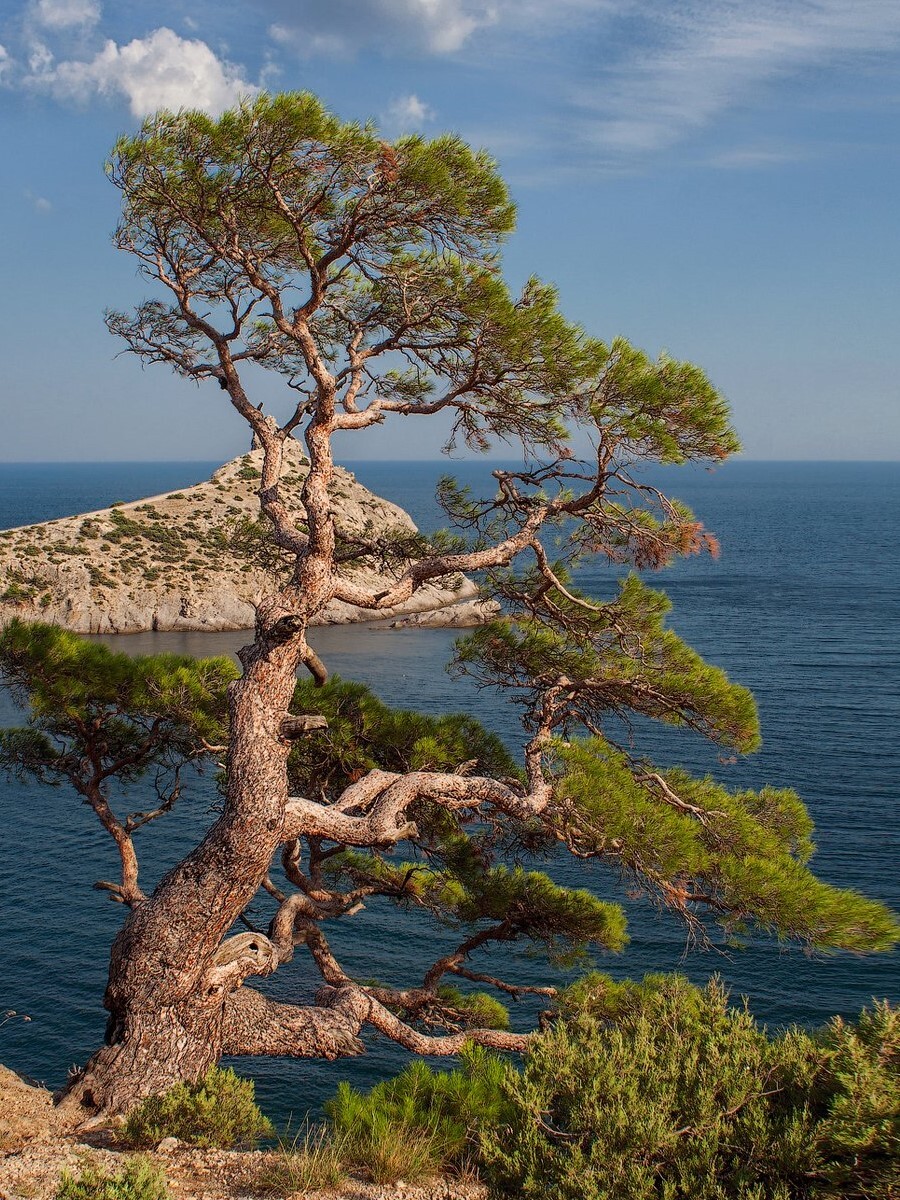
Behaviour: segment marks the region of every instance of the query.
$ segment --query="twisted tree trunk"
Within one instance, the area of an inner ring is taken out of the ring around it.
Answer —
[[[62,1103],[66,1108],[104,1114],[125,1112],[147,1095],[158,1093],[182,1079],[196,1079],[225,1052],[272,1053],[239,1049],[241,1028],[249,1035],[249,1012],[262,1013],[262,1000],[234,999],[247,976],[270,974],[293,947],[279,949],[264,935],[223,939],[257,892],[284,837],[288,789],[286,765],[291,743],[283,730],[301,663],[306,663],[318,678],[324,674],[304,635],[311,615],[324,607],[333,591],[334,537],[329,491],[333,468],[330,445],[328,378],[320,411],[306,432],[311,466],[302,492],[310,534],[301,534],[277,498],[285,435],[249,404],[234,370],[227,381],[234,405],[249,422],[264,449],[260,496],[262,508],[273,524],[273,536],[298,554],[292,583],[259,605],[254,643],[239,652],[244,675],[229,687],[229,743],[225,810],[195,850],[165,876],[150,898],[136,903],[113,945],[104,1004],[109,1012],[106,1042],[68,1089]],[[310,1008],[308,1017],[284,1014],[295,1041],[285,1035],[283,1053],[330,1056],[356,1051],[358,1025],[336,1010]],[[220,346],[226,376],[230,368],[227,346]]]
[[[279,731],[292,696],[303,637],[281,642],[271,635],[272,621],[260,613],[260,634],[254,646],[244,651],[245,673],[230,689],[231,743],[225,808],[200,845],[164,878],[151,898],[136,904],[113,945],[105,1004],[110,1013],[106,1044],[91,1060],[66,1099],[100,1111],[124,1111],[145,1095],[159,1092],[180,1079],[197,1077],[223,1054],[228,999],[248,975],[268,973],[278,965],[271,944],[264,936],[244,942],[240,953],[228,961],[226,934],[256,893],[281,839],[287,795],[286,759],[290,748]]]
[[[229,742],[225,809],[199,846],[165,876],[150,898],[137,897],[112,949],[105,1003],[109,1013],[106,1042],[69,1086],[60,1104],[77,1119],[103,1120],[184,1079],[197,1079],[224,1054],[273,1054],[327,1059],[360,1052],[359,1030],[366,1022],[415,1052],[456,1053],[468,1036],[501,1049],[524,1049],[525,1036],[486,1029],[429,1038],[398,1019],[379,999],[338,972],[309,1007],[275,1004],[243,984],[248,977],[268,975],[292,956],[296,935],[293,914],[266,934],[227,935],[265,880],[275,851],[283,842],[311,834],[354,845],[388,845],[413,831],[404,810],[428,781],[390,786],[392,776],[375,782],[385,795],[362,817],[347,812],[352,803],[330,807],[288,796],[287,758],[299,728],[287,715],[301,664],[322,684],[327,676],[305,637],[310,620],[340,591],[335,569],[335,537],[329,492],[333,471],[330,437],[336,428],[335,385],[300,317],[292,328],[317,385],[315,409],[304,432],[311,464],[301,493],[308,531],[301,531],[278,498],[284,441],[293,424],[279,428],[248,402],[224,339],[186,309],[186,320],[204,331],[219,353],[223,379],[235,408],[248,421],[264,451],[259,492],[262,510],[271,522],[275,542],[296,556],[292,581],[258,607],[255,641],[240,652],[244,675],[229,688]],[[506,562],[529,540],[547,512],[529,518],[525,532],[486,552],[429,558],[408,568],[394,590],[409,593],[423,582],[453,570]],[[546,787],[537,773],[532,782],[538,789],[529,803],[496,782],[445,777],[439,790],[451,805],[474,803],[473,786],[491,792],[479,797],[518,812],[546,804]],[[364,594],[353,601],[376,611],[385,604],[385,594]]]

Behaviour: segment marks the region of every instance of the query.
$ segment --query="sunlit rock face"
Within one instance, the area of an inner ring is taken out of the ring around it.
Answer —
[[[51,622],[81,633],[126,633],[153,630],[233,630],[253,627],[256,604],[286,568],[269,544],[257,497],[262,451],[256,450],[223,465],[204,484],[90,513],[0,532],[0,625],[14,617]],[[336,467],[332,490],[335,525],[340,538],[416,533],[416,527],[406,511],[366,490],[349,471]],[[488,617],[489,607],[467,604],[456,613],[452,607],[477,595],[477,586],[459,574],[420,588],[408,602],[377,614],[383,619],[448,609],[447,618],[434,617],[436,624],[476,624]],[[298,442],[287,442],[280,495],[302,523],[303,509],[299,498],[308,465]],[[366,559],[346,568],[347,576],[373,591],[385,590],[389,581],[380,565]],[[373,614],[335,600],[319,616],[316,623],[335,624],[372,619]]]

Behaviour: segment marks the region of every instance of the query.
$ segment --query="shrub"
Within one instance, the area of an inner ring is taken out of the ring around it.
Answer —
[[[164,1171],[143,1156],[135,1156],[117,1173],[105,1172],[93,1167],[85,1167],[77,1178],[67,1172],[63,1173],[55,1200],[169,1200],[170,1195]]]
[[[898,1014],[885,1004],[862,1016],[856,1027],[836,1021],[816,1037],[794,1029],[773,1040],[744,1009],[729,1008],[727,994],[716,980],[701,991],[682,978],[657,976],[633,985],[592,977],[563,1000],[560,1020],[532,1045],[521,1072],[507,1067],[502,1088],[508,1116],[481,1129],[481,1162],[494,1196],[580,1200],[786,1200],[834,1197],[887,1200],[898,1186]]]
[[[358,1168],[367,1168],[375,1182],[389,1182],[397,1178],[412,1178],[445,1169],[464,1175],[474,1170],[476,1131],[481,1123],[499,1125],[508,1111],[501,1092],[506,1070],[502,1059],[474,1046],[463,1053],[460,1069],[448,1072],[435,1072],[423,1061],[413,1061],[397,1077],[381,1082],[365,1094],[342,1082],[335,1097],[325,1105],[346,1162]]]
[[[5,590],[0,596],[0,600],[16,603],[23,602],[30,599],[33,595],[33,591],[24,587],[18,582],[14,580]]]
[[[223,1148],[254,1147],[261,1138],[274,1134],[273,1126],[256,1105],[253,1081],[239,1078],[231,1069],[211,1067],[197,1083],[180,1082],[163,1095],[149,1098],[131,1113],[124,1126],[124,1136],[129,1143],[142,1147],[154,1146],[165,1137],[171,1136],[194,1146]]]

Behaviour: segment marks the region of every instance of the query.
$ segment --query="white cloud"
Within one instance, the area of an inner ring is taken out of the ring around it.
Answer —
[[[89,61],[70,60],[33,70],[26,83],[49,91],[58,98],[85,102],[94,96],[125,96],[135,117],[142,117],[160,108],[200,108],[216,115],[233,104],[242,95],[254,94],[258,89],[240,76],[238,68],[218,58],[204,41],[182,38],[168,28],[160,28],[144,38],[120,46],[111,40]]]
[[[610,14],[633,9],[641,0],[301,0],[257,0],[257,5],[271,16],[270,35],[278,42],[304,56],[349,57],[368,47],[394,57],[409,54],[450,55],[465,48],[468,53],[478,53],[489,40],[492,55],[517,54],[522,37],[546,42],[586,23],[597,24]]]
[[[53,60],[53,55],[47,46],[43,43],[39,41],[34,41],[31,46],[28,61],[28,68],[34,74],[43,74],[51,70]]]
[[[424,124],[434,119],[435,114],[433,109],[414,94],[409,94],[397,98],[391,102],[383,115],[383,123],[386,128],[403,133],[419,128]]]
[[[798,0],[788,5],[781,0],[688,0],[669,4],[646,0],[635,7],[647,32],[638,49],[600,67],[595,87],[581,89],[576,103],[595,119],[589,137],[596,148],[616,154],[651,152],[675,144],[692,131],[707,125],[727,109],[756,98],[768,84],[815,67],[829,67],[842,62],[857,65],[867,57],[900,45],[900,6],[877,0]]]
[[[479,0],[306,0],[300,12],[293,0],[263,0],[274,18],[269,31],[275,40],[307,56],[318,54],[337,56],[352,55],[368,44],[389,53],[411,49],[436,54],[451,53],[461,49],[475,31],[497,23],[500,5]]]
[[[41,26],[54,31],[95,25],[100,20],[101,8],[97,0],[37,0],[32,9],[32,16]]]
[[[30,202],[36,211],[42,214],[49,213],[52,209],[52,205],[50,201],[44,197],[36,194],[30,190],[26,190],[24,194],[25,198]]]
[[[4,84],[8,75],[12,72],[14,65],[13,61],[5,46],[0,43],[0,85]]]

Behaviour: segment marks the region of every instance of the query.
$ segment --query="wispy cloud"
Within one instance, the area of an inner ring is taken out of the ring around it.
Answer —
[[[645,22],[646,34],[637,48],[599,66],[594,86],[582,86],[573,94],[577,107],[590,119],[589,138],[595,147],[612,155],[644,154],[672,146],[735,106],[755,100],[773,81],[798,76],[809,68],[859,62],[900,46],[900,6],[879,0],[799,0],[791,4],[769,0],[711,0],[707,3],[635,4],[634,16]]]
[[[439,54],[459,50],[477,29],[496,23],[498,6],[471,0],[307,0],[300,12],[293,0],[267,0],[265,5],[274,18],[270,30],[273,38],[303,55],[323,54],[348,57],[368,45],[389,53],[416,49]]]
[[[810,154],[807,148],[798,148],[790,149],[761,146],[743,146],[730,149],[713,154],[708,161],[711,166],[727,169],[756,169],[779,166],[787,163],[798,162],[809,158]]]
[[[45,28],[54,31],[93,26],[100,20],[101,8],[98,0],[37,0],[31,7],[30,16],[35,22]]]
[[[319,55],[349,57],[368,47],[399,57],[407,53],[445,55],[469,49],[492,30],[504,36],[535,32],[554,35],[578,18],[600,20],[605,13],[633,5],[634,0],[555,0],[551,5],[544,0],[360,0],[308,0],[300,7],[295,0],[258,0],[272,18],[270,33],[278,42],[305,56]]]
[[[25,198],[38,213],[44,214],[49,213],[52,209],[52,203],[44,197],[35,193],[30,190],[26,190],[24,194]]]
[[[30,45],[28,56],[28,71],[35,75],[40,75],[51,70],[53,63],[53,54],[45,43],[39,40],[33,40]]]
[[[810,70],[848,69],[858,77],[900,45],[900,4],[884,0],[650,0],[490,0],[303,0],[256,0],[271,19],[270,31],[280,48],[304,56],[351,57],[366,49],[397,57],[464,55],[466,63],[513,80],[534,107],[528,124],[531,151],[578,153],[582,172],[626,170],[709,129],[726,128],[726,117],[736,109],[763,111]],[[717,164],[726,167],[762,167],[776,162],[773,150],[726,148]]]
[[[96,96],[125,98],[134,116],[142,117],[161,107],[176,109],[183,107],[200,108],[216,115],[234,103],[242,95],[254,94],[259,89],[243,78],[239,68],[221,59],[202,40],[182,38],[168,28],[159,28],[149,35],[120,46],[109,39],[91,59],[70,59],[55,63],[48,52],[36,61],[32,58],[31,72],[24,79],[26,85],[49,92],[59,99],[84,103]]]

